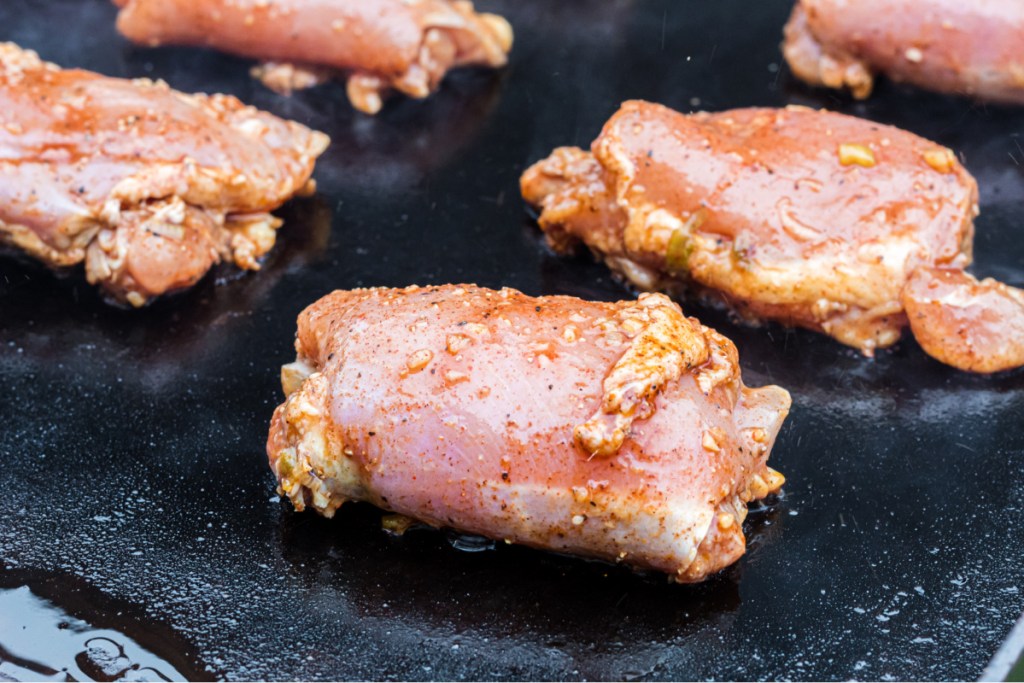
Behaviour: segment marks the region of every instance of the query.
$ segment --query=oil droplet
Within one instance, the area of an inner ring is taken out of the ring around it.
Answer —
[[[447,534],[447,540],[452,547],[460,551],[473,553],[492,550],[497,546],[493,540],[483,537],[474,535],[458,533],[453,531]]]

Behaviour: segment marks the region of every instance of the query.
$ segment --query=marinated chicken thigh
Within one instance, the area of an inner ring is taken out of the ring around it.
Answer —
[[[975,0],[969,3],[956,0],[798,0],[785,30],[784,54],[794,74],[811,84],[850,89],[857,99],[870,95],[877,72],[928,89],[1006,103],[1024,104],[1024,3],[1014,0]]]
[[[267,62],[253,71],[268,87],[284,93],[318,84],[338,71],[346,75],[349,99],[358,110],[371,114],[379,112],[385,95],[393,89],[415,98],[424,98],[436,90],[448,69],[467,65],[504,66],[512,43],[512,29],[504,17],[475,11],[469,0],[167,0],[113,0],[121,8],[117,24],[119,31],[134,42],[150,45],[177,44],[208,46]]]
[[[635,301],[599,304],[570,297],[530,297],[516,291],[450,285],[438,287],[336,291],[310,306],[298,317],[297,360],[281,370],[287,400],[274,413],[266,451],[282,490],[300,511],[308,505],[328,518],[346,501],[365,501],[426,523],[535,547],[584,555],[664,572],[677,582],[695,582],[734,562],[744,551],[743,523],[747,503],[778,490],[784,479],[765,462],[790,405],[789,393],[775,386],[749,390],[741,381],[735,345],[690,317],[662,294],[645,294]]]
[[[36,53],[0,43],[0,239],[55,268],[85,263],[87,279],[117,299],[138,307],[156,295],[193,285],[216,263],[228,260],[245,269],[259,269],[258,259],[272,248],[280,221],[268,213],[294,195],[313,191],[311,176],[315,161],[329,143],[325,135],[246,106],[231,96],[183,95],[161,82],[109,78],[82,70],[64,70],[40,60]]]
[[[933,267],[960,271],[970,263],[977,202],[977,185],[950,150],[904,131],[844,115],[802,108],[741,110],[683,115],[653,103],[627,101],[606,125],[590,151],[563,147],[528,169],[521,179],[523,197],[542,210],[538,221],[555,250],[565,251],[582,242],[640,290],[673,290],[684,284],[721,297],[743,314],[821,331],[868,354],[897,342],[907,322],[902,293],[910,277],[926,278]]]

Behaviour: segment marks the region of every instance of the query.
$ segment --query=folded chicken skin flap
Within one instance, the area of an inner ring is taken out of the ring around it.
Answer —
[[[990,373],[1012,369],[1024,365],[1024,292],[989,278],[980,281],[957,269],[922,268],[914,273],[903,290],[901,298],[916,340],[928,354],[945,363],[971,372]]]
[[[784,54],[794,74],[811,84],[837,88],[848,87],[857,98],[867,97],[873,88],[876,72],[928,89],[1006,103],[1024,104],[1024,3],[1012,0],[799,0],[785,29]]]
[[[467,65],[504,66],[512,41],[512,28],[501,16],[476,12],[468,0],[208,0],[114,0],[121,9],[117,24],[121,33],[134,42],[150,45],[177,44],[208,46],[267,62],[255,72],[270,87],[283,93],[317,84],[338,71],[347,75],[349,98],[357,109],[372,114],[380,110],[385,93],[393,89],[415,98],[423,98],[435,91],[448,69]]]
[[[523,198],[540,209],[539,223],[555,250],[566,251],[583,242],[613,269],[642,290],[674,290],[686,285],[721,298],[749,317],[774,320],[823,332],[868,354],[895,343],[908,323],[902,293],[911,277],[926,278],[938,268],[960,272],[971,260],[978,186],[950,149],[899,129],[836,113],[799,108],[774,109],[756,108],[685,115],[648,102],[630,101],[610,119],[589,151],[563,147],[528,169],[520,179]],[[1021,364],[983,339],[992,331],[1013,329],[1017,323],[1008,306],[998,316],[976,317],[973,325],[961,326],[963,335],[977,334],[975,347],[1001,356],[990,364],[953,362],[961,352],[933,356],[966,370]],[[919,318],[911,329],[942,325],[941,320]],[[935,308],[917,312],[934,316]]]
[[[230,96],[185,95],[160,82],[109,78],[86,71],[60,68],[40,60],[36,54],[8,43],[0,45],[0,239],[57,268],[85,262],[87,278],[116,299],[138,306],[160,294],[192,285],[219,261],[230,261],[245,269],[258,269],[258,259],[273,246],[279,221],[268,213],[296,194],[311,192],[314,162],[329,143],[325,135],[247,106]]]
[[[765,462],[790,405],[789,393],[778,387],[747,389],[741,381],[735,345],[690,317],[662,294],[648,294],[635,301],[601,303],[560,296],[532,298],[514,290],[451,285],[438,287],[336,291],[310,306],[298,317],[297,361],[283,369],[282,382],[288,398],[274,413],[266,450],[282,490],[300,511],[308,505],[329,518],[344,501],[359,500],[438,526],[542,548],[600,558],[665,572],[678,582],[697,582],[741,557],[746,544],[741,527],[747,503],[778,490],[784,479]]]

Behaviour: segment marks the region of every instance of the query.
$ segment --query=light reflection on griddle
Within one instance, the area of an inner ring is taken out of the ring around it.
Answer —
[[[130,606],[110,600],[79,580],[51,575],[32,575],[21,571],[18,576],[0,573],[0,680],[109,681],[159,681],[209,679],[213,675],[195,657],[189,644],[166,626],[146,621]]]

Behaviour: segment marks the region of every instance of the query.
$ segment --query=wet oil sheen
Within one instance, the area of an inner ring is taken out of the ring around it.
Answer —
[[[446,535],[447,540],[451,547],[460,551],[473,553],[494,550],[496,546],[496,542],[485,537],[457,532],[458,531],[448,531]]]
[[[185,680],[196,677],[193,671],[187,674],[117,630],[97,628],[84,620],[73,616],[56,605],[34,593],[28,586],[0,589],[0,680],[153,681]]]

